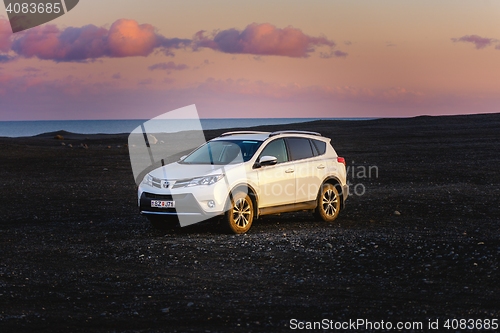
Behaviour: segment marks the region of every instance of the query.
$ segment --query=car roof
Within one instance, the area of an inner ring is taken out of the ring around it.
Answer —
[[[323,137],[320,133],[304,131],[287,130],[285,131],[265,132],[255,131],[237,131],[227,132],[213,139],[214,140],[236,139],[237,140],[253,140],[264,141],[272,137],[278,136],[282,137],[283,136],[289,137],[291,136],[300,137],[304,137],[322,140],[323,141],[329,140],[329,138]]]

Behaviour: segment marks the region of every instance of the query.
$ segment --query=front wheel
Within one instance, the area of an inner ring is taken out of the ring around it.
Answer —
[[[323,221],[330,222],[334,221],[337,217],[340,211],[340,196],[335,186],[328,183],[326,183],[321,186],[318,197],[317,206],[315,212],[315,216]]]
[[[229,209],[225,212],[225,223],[227,231],[236,234],[242,234],[247,232],[250,228],[252,224],[254,215],[253,203],[251,198],[249,197],[247,193],[238,192],[233,195],[230,205]]]

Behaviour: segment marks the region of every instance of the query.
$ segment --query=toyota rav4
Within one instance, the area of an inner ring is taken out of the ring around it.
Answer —
[[[138,188],[138,202],[141,214],[147,216],[155,227],[160,228],[170,223],[179,223],[183,226],[199,222],[217,216],[221,216],[228,231],[237,234],[247,232],[256,218],[264,215],[303,210],[313,211],[316,218],[329,222],[335,220],[343,208],[348,195],[348,186],[346,180],[345,158],[338,156],[329,139],[316,132],[294,131],[262,132],[250,131],[238,131],[225,133],[207,142],[179,160],[156,169],[146,175]]]

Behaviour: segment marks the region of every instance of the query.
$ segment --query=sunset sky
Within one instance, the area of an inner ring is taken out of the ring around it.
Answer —
[[[327,0],[208,1],[204,0],[81,0],[77,6],[65,15],[41,26],[13,34],[3,4],[0,11],[0,120],[111,119],[145,119],[195,103],[202,118],[305,117],[404,117],[422,115],[463,114],[500,112],[500,0],[345,1]]]

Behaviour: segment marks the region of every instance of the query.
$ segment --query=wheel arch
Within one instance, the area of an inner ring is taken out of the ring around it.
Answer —
[[[254,187],[246,183],[241,183],[236,185],[230,190],[226,199],[226,211],[228,208],[228,206],[230,202],[232,193],[235,193],[240,190],[247,193],[251,199],[253,204],[254,213],[254,217],[258,219],[258,196],[257,192]]]
[[[344,207],[344,195],[343,188],[341,184],[341,182],[337,177],[333,176],[328,176],[322,183],[322,185],[326,183],[333,185],[337,190],[340,196],[340,201],[341,209],[345,208]]]

